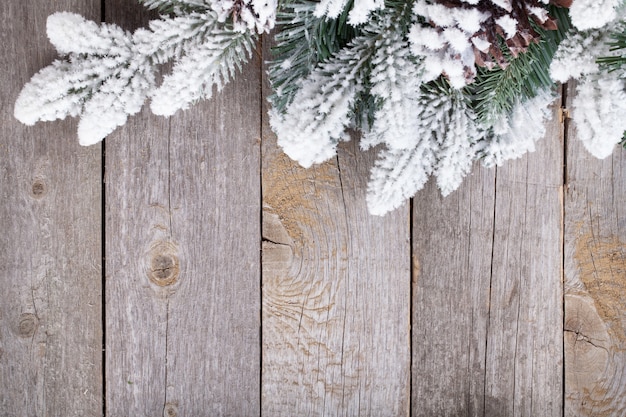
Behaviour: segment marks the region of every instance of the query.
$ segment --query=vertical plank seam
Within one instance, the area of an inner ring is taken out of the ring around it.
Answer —
[[[172,190],[171,183],[171,136],[172,122],[170,117],[168,120],[168,133],[167,146],[168,153],[167,151],[168,165],[168,209],[169,225],[169,229],[170,241],[173,241],[173,235],[174,235],[172,227],[172,215],[171,192],[171,188]]]
[[[415,279],[414,262],[413,260],[416,255],[414,251],[414,198],[413,197],[409,199],[409,272],[409,278],[410,282],[409,291],[409,373],[409,385],[408,416],[410,417],[413,413],[413,358],[413,343],[414,329],[413,322],[414,304]]]
[[[263,130],[265,121],[264,106],[265,97],[264,70],[264,61],[265,45],[267,37],[261,34],[257,48],[260,47],[259,60],[259,87],[260,93],[259,110],[260,116],[258,149],[259,161],[258,159],[259,179],[259,254],[259,349],[259,407],[258,416],[262,417],[263,411],[263,328],[263,252],[262,248],[263,236],[263,139]]]
[[[169,311],[170,297],[167,293],[166,298],[165,336],[164,345],[164,382],[163,405],[163,415],[165,415],[168,399],[167,395],[168,377],[168,347],[169,325]],[[172,119],[169,117],[168,122],[167,151],[168,175],[168,207],[169,229],[169,238],[170,242],[173,242],[172,216],[171,193],[171,143]]]
[[[102,415],[106,417],[106,386],[107,382],[106,375],[106,177],[106,169],[105,140],[103,140],[101,147],[101,327],[102,334],[101,347],[101,359],[102,363],[101,367],[102,393]]]
[[[486,416],[487,381],[487,364],[489,340],[489,334],[491,314],[492,304],[491,305],[492,290],[493,274],[494,254],[495,244],[497,199],[498,201],[497,188],[497,178],[498,168],[494,167],[495,172],[494,173],[493,188],[494,192],[492,226],[492,232],[490,266],[488,301],[488,308],[486,324],[485,340],[484,361],[483,393],[483,416]]]
[[[101,348],[101,384],[102,406],[102,416],[107,417],[107,408],[106,388],[107,384],[106,373],[106,176],[106,137],[101,142],[101,329],[102,333]],[[106,0],[100,0],[100,19],[101,23],[106,21]]]
[[[564,332],[565,330],[565,239],[565,196],[568,185],[568,159],[567,155],[568,149],[568,144],[569,122],[568,118],[563,117],[561,120],[562,124],[563,146],[562,150],[563,156],[563,171],[561,193],[560,199],[561,203],[561,254],[562,258],[561,269],[561,282],[562,290],[561,294],[562,318],[562,329],[563,329],[561,342],[562,346],[562,374],[561,378],[562,384],[561,390],[562,394],[561,403],[561,417],[565,416],[566,395],[565,342]],[[561,89],[561,113],[566,114],[563,109],[567,109],[568,92],[568,83],[564,83]]]
[[[344,361],[345,335],[346,330],[347,312],[344,311],[343,317],[340,362],[340,373],[342,381],[342,395],[341,410],[345,411],[345,401],[346,389],[345,384]],[[350,236],[348,216],[341,170],[339,152],[337,152],[336,157],[337,172],[338,176],[342,201],[345,224],[346,224],[346,236],[350,243]],[[346,272],[346,287],[349,292],[350,275],[349,263]],[[347,294],[343,296],[347,298]],[[360,410],[356,411],[360,413]]]
[[[520,331],[520,318],[521,312],[523,291],[519,290],[517,294],[517,299],[518,305],[516,318],[515,341],[515,346],[513,360],[513,394],[512,415],[515,416],[516,405],[517,397],[516,390],[518,386],[517,369],[518,371],[518,359]],[[526,158],[526,167],[525,171],[526,175],[524,187],[524,198],[523,225],[527,225],[528,201],[528,192],[529,180],[528,176],[529,170],[529,158]],[[520,245],[518,258],[523,260],[523,245]],[[526,242],[526,227],[522,232],[522,242]],[[531,402],[532,400],[532,389],[533,383],[531,374],[530,382],[531,392]],[[520,273],[518,276],[520,288],[522,285],[522,277]],[[523,397],[523,392],[520,396],[520,402]],[[532,354],[534,359],[534,351]]]

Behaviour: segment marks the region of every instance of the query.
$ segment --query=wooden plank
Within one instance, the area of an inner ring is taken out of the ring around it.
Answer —
[[[414,244],[413,332],[413,416],[447,415],[456,416],[560,416],[562,406],[561,271],[561,209],[562,146],[560,142],[561,127],[556,117],[550,124],[545,138],[539,143],[537,152],[507,163],[496,171],[477,167],[456,192],[445,198],[440,197],[433,181],[414,198],[413,240]]]
[[[210,102],[201,102],[191,109],[167,119],[152,116],[145,110],[107,140],[107,178],[106,377],[107,414],[113,416],[126,415],[167,416],[222,415],[245,416],[258,415],[260,407],[260,166],[259,145],[260,123],[260,61],[256,58],[236,80]],[[141,14],[134,2],[113,1],[106,3],[107,19],[132,28],[128,17]]]
[[[348,416],[365,415],[406,416],[409,412],[410,342],[409,338],[410,274],[409,214],[407,205],[382,218],[369,215],[365,203],[365,192],[369,169],[373,162],[373,153],[362,154],[355,140],[340,147],[337,159],[305,170],[292,161],[277,147],[266,120],[263,125],[263,264],[263,311],[262,414],[269,416],[295,416],[303,415]]]
[[[558,121],[560,102],[553,105],[553,121],[548,123],[546,135],[537,145],[537,151],[514,161],[509,161],[497,170],[495,215],[489,320],[486,364],[485,415],[493,416],[562,416],[563,392],[562,285],[562,200],[563,158],[562,124]]]
[[[55,122],[26,127],[13,118],[13,106],[19,92],[32,75],[51,62],[57,54],[45,36],[47,15],[56,11],[71,10],[98,19],[100,2],[58,0],[53,2],[40,0],[27,2],[5,1],[0,4],[0,54],[3,58],[0,64],[0,124],[2,128],[0,135],[0,265],[0,398],[0,416],[96,416],[102,414],[101,237],[101,146],[79,147],[75,121]]]
[[[626,321],[626,214],[624,204],[626,200],[626,151],[616,148],[612,156],[600,161],[589,154],[578,139],[575,122],[568,129],[567,142],[567,181],[565,197],[565,325],[564,329],[565,349],[565,416],[614,416],[626,414]],[[571,85],[570,90],[573,94],[575,86]]]
[[[485,353],[489,310],[489,297],[495,198],[495,169],[484,169],[477,164],[459,189],[444,199],[433,180],[415,196],[413,207],[413,254],[414,268],[412,329],[413,363],[412,416],[484,416]]]

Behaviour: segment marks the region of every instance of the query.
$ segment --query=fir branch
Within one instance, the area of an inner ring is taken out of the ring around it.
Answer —
[[[207,11],[203,13],[191,12],[182,16],[166,17],[150,22],[150,30],[140,29],[131,34],[112,24],[97,24],[72,13],[57,13],[48,18],[48,36],[60,54],[67,55],[66,59],[55,62],[35,75],[23,89],[16,101],[14,114],[22,123],[33,124],[39,120],[50,120],[81,115],[78,131],[81,144],[95,144],[125,122],[128,116],[139,112],[147,97],[155,95],[154,109],[162,114],[171,114],[196,99],[209,96],[213,84],[220,88],[249,57],[254,36],[248,31],[233,30],[228,23],[219,22],[216,12]],[[164,84],[155,93],[157,65],[173,60],[177,61],[172,75],[166,76]],[[178,81],[172,86],[172,80]]]
[[[368,63],[375,50],[376,37],[370,32],[356,38],[326,62],[320,65],[303,81],[292,102],[283,113],[274,108],[270,114],[270,123],[278,138],[278,143],[289,156],[305,167],[325,161],[334,155],[338,141],[350,139],[345,132],[351,121],[350,113],[357,95],[363,88],[362,81],[365,77]]]
[[[182,15],[194,12],[198,12],[200,13],[205,12],[210,9],[209,4],[203,0],[137,0],[150,10],[158,10],[159,13],[164,14],[169,14]]]
[[[468,92],[474,99],[473,105],[480,123],[487,125],[493,124],[501,115],[505,115],[511,112],[516,102],[520,99],[530,99],[543,89],[552,89],[556,86],[550,75],[550,64],[559,44],[565,37],[570,25],[567,13],[564,8],[551,7],[550,14],[557,18],[560,23],[557,30],[544,30],[539,27],[534,28],[541,36],[539,43],[531,44],[526,52],[515,57],[508,56],[510,63],[506,69],[497,68],[492,70],[480,69],[475,83],[468,88]],[[507,47],[502,50],[503,54],[509,54]]]
[[[489,167],[502,164],[506,160],[518,158],[527,153],[535,150],[535,143],[544,136],[546,131],[545,122],[551,119],[552,115],[550,104],[554,102],[556,95],[552,89],[544,89],[537,92],[533,98],[518,98],[510,112],[505,114],[501,114],[492,123],[488,137],[484,140],[477,143],[476,148],[479,156],[482,160],[483,165]]]
[[[623,70],[626,63],[626,25],[620,24],[610,35],[611,41],[606,43],[609,48],[609,52],[615,54],[599,57],[596,61],[603,68],[610,72],[621,70]]]
[[[299,88],[300,82],[307,77],[318,64],[328,61],[331,57],[359,34],[359,30],[347,24],[347,8],[335,19],[329,19],[315,16],[315,10],[318,3],[310,0],[288,0],[280,4],[277,13],[277,20],[278,32],[275,36],[275,46],[271,48],[272,57],[268,69],[269,79],[274,93],[268,98],[275,110],[282,114],[292,101]]]
[[[378,57],[368,64],[367,76],[363,80],[363,88],[358,94],[352,109],[352,118],[355,128],[368,132],[375,123],[376,115],[384,106],[389,96],[388,88],[396,88],[405,93],[408,100],[413,90],[406,84],[401,86],[393,84],[408,82],[415,82],[418,86],[422,81],[422,70],[421,59],[415,57],[410,53],[407,35],[412,24],[411,1],[393,0],[387,0],[385,10],[375,13],[372,17],[372,23],[382,29],[375,32],[379,40],[376,53]],[[385,71],[390,71],[388,76],[396,80],[384,86],[379,85],[381,80],[385,84],[385,79],[375,80]],[[374,142],[368,143],[362,140],[360,145],[365,148],[372,146]],[[396,77],[395,69],[400,68],[403,74]],[[396,113],[392,117],[396,118],[400,115]],[[395,96],[403,95],[396,92]],[[393,63],[390,68],[387,64]],[[411,74],[406,76],[407,71]],[[402,56],[397,56],[398,52]]]
[[[434,163],[434,155],[427,141],[420,141],[417,146],[407,149],[385,149],[379,153],[379,157],[371,171],[371,178],[368,184],[367,199],[368,210],[371,214],[381,216],[399,207],[425,185],[432,170],[425,169]]]
[[[235,30],[227,25],[223,27],[214,27],[202,34],[200,44],[184,48],[184,54],[175,64],[171,73],[165,76],[161,85],[152,95],[151,109],[154,114],[168,116],[172,115],[180,109],[187,109],[191,103],[200,99],[209,99],[212,95],[212,89],[215,85],[219,91],[241,69],[243,64],[251,57],[255,37],[248,32],[243,33]]]
[[[414,103],[417,125],[413,134],[415,141],[412,147],[396,149],[391,148],[381,151],[377,162],[371,173],[367,198],[369,210],[373,214],[381,215],[396,208],[422,188],[430,175],[435,175],[440,189],[444,196],[455,190],[469,171],[476,156],[475,144],[480,141],[485,133],[475,122],[475,116],[465,95],[460,91],[449,86],[446,80],[441,79],[422,86],[419,98]]]
[[[409,44],[400,26],[393,24],[390,19],[384,27],[389,29],[382,31],[381,39],[376,46],[376,51],[369,65],[366,88],[361,96],[360,108],[355,112],[357,124],[364,114],[368,117],[368,129],[364,129],[364,133],[360,143],[363,150],[381,143],[385,143],[388,147],[396,149],[413,147],[417,140],[415,133],[419,122],[414,103],[419,98],[422,81],[422,71],[421,60],[417,59],[410,54]],[[360,117],[357,112],[364,112]],[[369,102],[363,101],[371,98]]]
[[[399,19],[408,8],[404,8],[399,11],[386,9],[373,16],[369,23],[360,29],[361,34],[355,38],[346,46],[332,55],[329,60],[318,65],[309,76],[297,83],[292,100],[283,111],[278,105],[272,109],[270,120],[273,129],[278,137],[278,143],[288,155],[305,167],[322,162],[334,155],[336,146],[339,141],[348,139],[344,129],[354,124],[355,114],[355,105],[359,99],[367,98],[370,92],[365,89],[375,84],[370,77],[375,60],[371,59],[379,52],[378,61],[385,62],[385,49],[390,36],[405,41],[404,34],[396,32],[407,26],[397,25]],[[380,88],[379,97],[385,100],[387,92]],[[408,55],[408,49],[404,48],[403,55]],[[360,106],[367,102],[359,101]]]

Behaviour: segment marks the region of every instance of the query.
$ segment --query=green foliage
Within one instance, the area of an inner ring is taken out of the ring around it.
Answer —
[[[483,68],[479,69],[477,78],[475,83],[467,87],[467,93],[473,97],[475,110],[479,121],[489,126],[498,115],[509,113],[516,101],[522,98],[533,98],[539,90],[547,88],[554,88],[555,84],[552,80],[549,73],[549,66],[560,42],[564,39],[567,32],[571,26],[566,8],[550,7],[550,14],[559,20],[559,26],[558,30],[548,31],[535,26],[535,30],[542,36],[540,42],[529,46],[527,51],[514,58],[510,56],[507,48],[503,47],[503,52],[510,60],[509,66],[505,69],[498,69],[488,70]]]
[[[328,61],[332,56],[344,48],[356,37],[363,34],[366,25],[355,27],[347,23],[349,13],[353,5],[353,0],[349,0],[342,12],[335,20],[324,17],[316,17],[314,13],[319,2],[308,0],[288,0],[280,3],[277,13],[277,31],[272,49],[272,59],[269,63],[269,76],[274,94],[269,98],[274,108],[280,112],[284,112],[300,87],[300,82],[306,78],[318,65]],[[375,20],[391,13],[398,28],[406,35],[411,22],[411,9],[412,1],[392,0],[386,2],[386,8],[382,11],[373,13],[371,19]],[[359,94],[355,108],[355,120],[370,120],[376,103],[367,93],[369,87],[365,84],[363,92]],[[384,33],[372,33],[371,36],[384,36]]]
[[[626,64],[626,43],[626,27],[622,26],[622,30],[615,32],[611,35],[612,41],[608,43],[609,47],[609,51],[617,53],[619,51],[619,55],[601,57],[597,59],[598,63],[610,72],[623,69]]]
[[[269,64],[269,75],[274,93],[270,98],[272,105],[281,112],[290,104],[299,87],[299,81],[305,79],[318,64],[325,62],[335,53],[345,46],[359,34],[359,30],[347,24],[348,15],[352,2],[348,5],[337,19],[328,19],[324,17],[316,17],[314,13],[318,2],[307,0],[288,0],[280,4],[277,13],[277,32],[275,36],[275,45],[271,50],[273,59]]]
[[[150,10],[157,10],[162,14],[175,14],[180,15],[194,12],[202,12],[208,9],[208,5],[201,0],[137,0]]]

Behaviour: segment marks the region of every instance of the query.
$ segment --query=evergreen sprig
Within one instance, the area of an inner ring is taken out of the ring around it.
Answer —
[[[314,14],[318,3],[310,0],[289,0],[280,4],[276,14],[277,32],[275,36],[274,45],[271,50],[272,58],[268,66],[269,77],[273,92],[269,99],[274,109],[282,113],[292,101],[299,88],[299,82],[307,77],[318,64],[325,62],[359,34],[360,30],[347,24],[349,8],[345,8],[341,15],[335,19],[329,19],[324,16],[319,17]]]
[[[479,69],[476,82],[468,87],[467,91],[474,99],[474,106],[479,122],[489,125],[500,115],[508,114],[518,100],[532,98],[542,89],[553,89],[556,83],[551,79],[549,70],[550,64],[559,44],[565,37],[571,25],[566,9],[558,7],[550,7],[550,14],[559,20],[558,30],[544,30],[536,25],[534,29],[541,35],[541,41],[531,44],[526,52],[512,58],[507,48],[501,48],[511,63],[504,69],[498,68],[490,70],[483,68]]]
[[[620,52],[619,54],[608,56],[598,58],[596,62],[611,72],[623,69],[626,64],[626,26],[624,26],[621,31],[617,31],[611,34],[612,41],[608,43],[609,49],[610,52],[615,53]]]
[[[137,0],[150,10],[158,10],[159,13],[164,14],[171,14],[182,15],[194,12],[203,12],[209,10],[208,4],[202,0]]]

